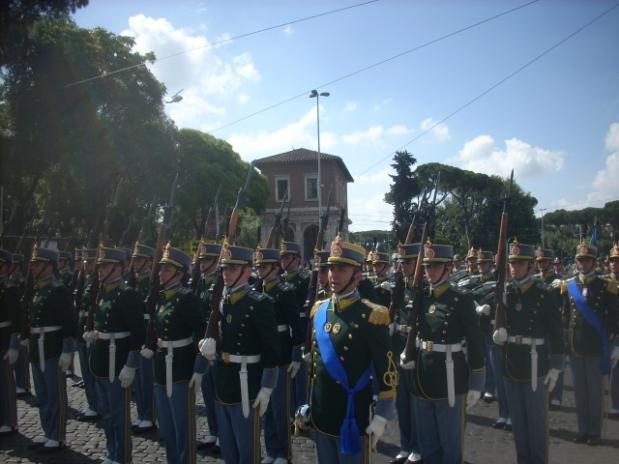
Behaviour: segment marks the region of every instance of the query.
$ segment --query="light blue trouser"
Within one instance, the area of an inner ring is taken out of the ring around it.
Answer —
[[[165,385],[156,384],[154,388],[155,397],[158,414],[160,431],[165,443],[167,464],[191,464],[196,462],[196,436],[195,405],[195,388],[189,389],[187,381],[174,383],[172,387],[172,396],[168,398]]]
[[[340,453],[339,438],[328,435],[315,431],[314,436],[316,447],[318,462],[321,464],[361,464],[367,461],[367,451],[369,447],[367,436],[361,437],[361,452],[353,455],[344,455]]]
[[[503,347],[493,343],[490,350],[495,373],[495,383],[496,387],[499,412],[499,417],[505,419],[510,419],[510,410],[506,394],[503,373]]]
[[[530,381],[515,382],[504,378],[504,383],[510,410],[518,464],[542,464],[546,462],[547,446],[547,392],[542,377],[539,377],[536,392],[532,390]]]
[[[29,364],[30,364],[29,357],[29,353],[27,348],[21,345],[20,344],[19,351],[19,356],[17,362],[13,365],[15,382],[17,387],[30,391],[31,389],[30,377]]]
[[[417,423],[422,425],[418,429],[422,457],[424,464],[461,464],[463,455],[462,442],[464,423],[464,395],[456,395],[454,407],[449,406],[447,399],[441,400],[427,400],[417,397],[415,405]]]
[[[89,358],[91,349],[85,344],[79,344],[78,342],[77,346],[81,372],[82,374],[82,379],[84,383],[84,388],[88,406],[92,411],[98,411],[98,407],[96,391],[95,378],[89,366]]]
[[[291,383],[291,390],[290,413],[293,419],[298,408],[308,402],[307,393],[307,370],[305,362],[301,362],[300,368]]]
[[[491,354],[492,347],[494,343],[492,339],[492,335],[489,333],[484,333],[483,337],[484,339],[484,345],[486,364],[486,372],[485,381],[484,392],[496,395],[496,377],[497,375],[494,366],[493,360]]]
[[[206,411],[207,423],[208,423],[209,435],[218,437],[218,432],[214,399],[214,381],[215,367],[209,365],[202,379],[201,388]]]
[[[272,458],[276,458],[280,457],[288,460],[291,455],[289,448],[290,438],[290,421],[289,410],[290,410],[287,391],[290,387],[290,383],[288,380],[287,366],[278,367],[278,378],[277,383],[271,395],[269,404],[266,412],[263,418],[264,438],[267,455]]]
[[[602,378],[599,357],[584,357],[572,355],[570,359],[573,373],[573,377],[578,428],[580,434],[586,434],[592,437],[601,438],[602,410]]]
[[[145,358],[139,355],[139,365],[133,386],[134,388],[138,417],[140,421],[144,420],[153,422],[155,421],[154,406],[154,396],[153,392],[154,384],[154,360]]]
[[[58,365],[59,358],[45,360],[45,372],[41,371],[39,363],[32,363],[32,369],[34,386],[37,398],[39,402],[39,408],[41,424],[45,437],[64,443],[66,439],[66,415],[67,401],[66,382],[64,374]]]
[[[413,370],[407,370],[403,369],[398,366],[399,376],[399,383],[396,389],[396,407],[398,418],[398,423],[400,434],[400,446],[402,451],[409,453],[413,452],[421,454],[419,443],[416,419],[415,406],[416,399],[412,393],[412,380]]]
[[[245,418],[242,412],[242,407],[240,403],[230,405],[220,403],[216,401],[215,403],[220,443],[222,457],[225,463],[244,464],[252,464],[256,458],[259,462],[261,453],[259,436],[260,432],[259,423],[259,417],[256,410],[250,405],[249,417]]]
[[[97,401],[99,405],[98,409],[102,415],[102,419],[107,442],[107,446],[108,458],[121,464],[127,464],[131,462],[132,447],[131,436],[130,403],[131,389],[121,387],[120,382],[116,377],[112,384],[107,378],[96,378]]]
[[[17,409],[15,385],[13,377],[13,368],[4,357],[7,351],[0,351],[0,426],[9,426],[13,428],[17,428]]]

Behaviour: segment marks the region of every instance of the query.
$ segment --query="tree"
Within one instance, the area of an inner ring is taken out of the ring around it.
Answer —
[[[390,186],[390,190],[386,193],[384,198],[386,203],[393,205],[394,209],[393,229],[396,238],[403,241],[407,230],[413,218],[414,212],[417,208],[416,197],[420,196],[421,190],[417,176],[414,173],[413,168],[416,163],[415,157],[407,151],[399,151],[395,153],[392,166],[397,174],[390,176],[393,182]]]

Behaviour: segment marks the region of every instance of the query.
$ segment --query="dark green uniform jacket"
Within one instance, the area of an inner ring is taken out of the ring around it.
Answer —
[[[0,328],[0,352],[8,351],[11,334],[18,333],[21,331],[20,304],[20,296],[18,287],[8,279],[3,279],[0,283],[0,322],[10,322],[11,326]]]
[[[86,278],[84,285],[83,293],[79,307],[76,307],[77,317],[76,340],[78,344],[84,344],[86,343],[82,337],[84,332],[88,314],[91,304],[91,297],[93,274],[89,274]]]
[[[475,308],[471,295],[454,289],[448,281],[425,292],[418,321],[418,338],[424,341],[430,341],[436,344],[455,344],[466,340],[467,356],[461,351],[453,353],[455,395],[463,394],[468,391],[469,370],[476,372],[485,372],[485,366],[483,342]],[[414,371],[413,394],[424,399],[438,400],[447,398],[447,378],[445,362],[446,356],[445,352],[428,351],[417,349],[416,365]]]
[[[383,283],[389,283],[386,277],[377,277],[374,282],[374,290],[375,298],[374,302],[382,306],[389,307],[391,300],[391,291],[383,287]]]
[[[161,296],[155,317],[155,332],[158,340],[171,341],[185,339],[190,337],[194,338],[194,343],[181,347],[173,348],[173,382],[189,381],[194,371],[194,364],[198,354],[197,341],[205,335],[206,323],[200,309],[199,299],[186,288],[181,285],[161,292]],[[166,385],[166,376],[165,357],[168,352],[167,347],[159,346],[155,354],[155,381],[162,385]]]
[[[61,330],[44,334],[44,350],[46,360],[57,358],[61,355],[64,338],[74,337],[76,333],[72,297],[68,288],[64,286],[61,280],[54,277],[35,283],[33,301],[30,310],[29,321],[30,327],[38,327],[61,326]],[[33,333],[30,337],[30,358],[33,363],[39,363],[38,341],[39,335]]]
[[[130,351],[139,351],[144,343],[146,334],[144,320],[144,304],[142,296],[136,291],[127,287],[120,281],[115,283],[107,283],[102,286],[96,311],[94,315],[94,327],[95,331],[110,333],[111,332],[130,332],[130,336],[116,341],[115,376],[117,377],[120,371],[125,364]],[[109,378],[109,340],[96,339],[94,345],[90,359],[90,368],[95,376]]]
[[[378,304],[377,299],[377,294],[376,294],[373,282],[370,278],[364,278],[359,282],[358,289],[361,298],[366,299]]]
[[[351,296],[342,298],[335,304],[335,296],[330,300],[325,326],[318,329],[329,332],[334,349],[347,373],[349,385],[352,387],[367,368],[373,364],[375,379],[379,389],[378,400],[389,400],[395,397],[395,389],[398,383],[397,360],[392,350],[388,329],[389,321],[388,309],[364,299],[360,299],[356,292]],[[346,414],[347,393],[330,375],[325,368],[315,337],[315,330],[313,329],[311,377],[311,416],[314,427],[324,433],[337,436]],[[358,428],[363,433],[369,422],[369,406],[372,401],[372,381],[367,386],[354,395],[355,411]],[[312,315],[321,302],[317,302],[312,311]]]
[[[236,404],[241,402],[241,396],[239,376],[240,364],[226,361],[226,354],[241,355],[261,355],[260,362],[253,364],[248,364],[248,383],[250,400],[255,397],[261,385],[262,370],[268,368],[275,368],[280,356],[275,312],[272,302],[267,296],[252,290],[247,284],[224,298],[221,310],[221,341],[218,345],[219,356],[215,371],[215,398],[218,402],[228,404]]]
[[[197,293],[200,303],[200,307],[201,311],[204,321],[208,321],[210,315],[211,295],[211,288],[215,282],[216,273],[213,273],[207,276],[203,274],[200,277],[197,288]]]

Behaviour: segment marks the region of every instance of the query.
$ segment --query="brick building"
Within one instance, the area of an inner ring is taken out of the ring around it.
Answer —
[[[312,257],[318,229],[318,199],[317,168],[318,152],[302,148],[255,160],[254,165],[266,176],[270,190],[267,206],[262,218],[261,243],[265,243],[272,227],[275,215],[280,209],[282,203],[290,191],[290,212],[288,230],[285,235],[285,240],[292,240],[302,245],[304,252],[304,262]],[[329,244],[335,235],[342,209],[347,207],[347,184],[354,181],[346,166],[340,157],[329,154],[321,153],[322,209],[326,210],[330,190],[332,196],[328,226],[325,232],[325,243]],[[342,236],[346,239],[348,235],[348,216],[346,211]]]

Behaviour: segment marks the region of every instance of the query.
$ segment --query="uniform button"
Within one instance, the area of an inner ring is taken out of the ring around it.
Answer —
[[[352,334],[349,333],[348,335],[348,339],[352,339],[353,338]]]
[[[364,320],[366,318],[366,314],[364,313],[362,313],[361,316]]]
[[[446,330],[443,330],[442,333],[445,334],[446,334]]]
[[[345,360],[346,359],[342,356],[340,356],[340,359],[343,363]]]
[[[245,324],[243,323],[241,323],[241,327],[245,327]]]
[[[346,351],[347,351],[350,349],[346,346],[345,346],[342,348]]]

